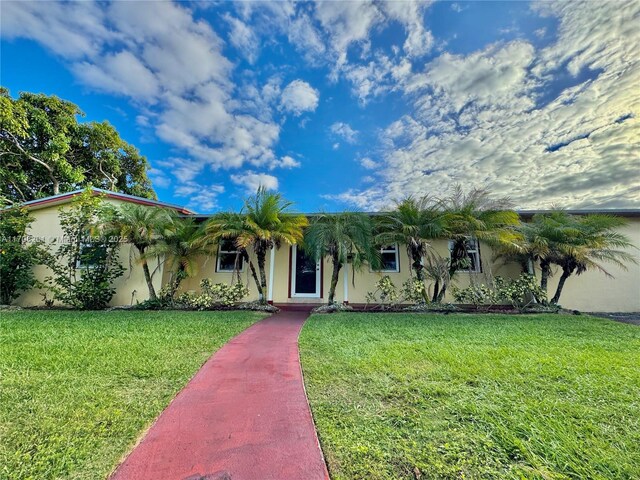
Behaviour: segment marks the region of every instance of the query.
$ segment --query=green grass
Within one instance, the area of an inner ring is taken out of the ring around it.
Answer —
[[[623,479],[640,478],[640,327],[584,316],[540,315],[536,316],[468,315],[348,314],[312,316],[301,334],[301,353],[307,390],[323,449],[333,479],[401,479],[454,478]]]
[[[118,312],[0,311],[0,479],[99,479],[105,477],[134,444],[137,439],[212,353],[234,336],[264,315],[251,312]]]

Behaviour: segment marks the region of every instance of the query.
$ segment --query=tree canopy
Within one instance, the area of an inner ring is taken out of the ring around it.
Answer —
[[[22,92],[17,99],[12,98],[6,88],[0,86],[0,196],[10,203],[22,202],[79,189],[90,185],[110,190],[148,198],[157,198],[147,175],[148,164],[146,158],[139,153],[136,148],[123,140],[113,126],[106,122],[94,122],[80,123],[77,118],[84,115],[77,105],[54,96]]]

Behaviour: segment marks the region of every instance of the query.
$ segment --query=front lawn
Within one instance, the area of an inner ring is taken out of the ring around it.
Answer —
[[[522,478],[553,479],[640,479],[640,327],[584,316],[539,315],[535,316],[370,314],[314,315],[305,326],[300,339],[306,386],[323,449],[333,479]]]
[[[0,313],[0,479],[97,479],[104,478],[175,395],[214,351],[264,315],[251,312],[95,312],[28,311]]]

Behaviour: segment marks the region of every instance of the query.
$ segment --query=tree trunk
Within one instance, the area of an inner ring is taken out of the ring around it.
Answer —
[[[265,269],[266,253],[262,248],[258,248],[256,252],[259,272],[260,278],[261,292],[259,292],[260,298],[260,303],[266,303],[266,296],[267,286]]]
[[[569,268],[563,268],[563,272],[559,280],[557,288],[553,298],[551,300],[551,304],[557,304],[561,295],[564,285],[567,279],[568,279],[572,272]]]
[[[263,292],[262,287],[258,278],[257,271],[256,273],[255,267],[250,258],[247,251],[243,249],[242,254],[243,258],[245,261],[249,266],[250,270],[258,291],[259,296],[261,297],[263,296]]]
[[[175,273],[170,283],[171,287],[170,286],[170,291],[171,299],[173,300],[178,289],[182,281],[185,277],[185,271],[184,267],[181,263],[179,267]]]
[[[342,267],[342,265],[334,255],[333,262],[333,269],[330,287],[329,292],[328,301],[329,305],[334,303],[335,292],[339,277],[339,273]]]
[[[545,292],[547,292],[548,284],[548,278],[550,274],[550,270],[551,270],[549,262],[545,260],[541,260],[540,262],[541,272],[541,281],[540,285],[541,289]]]
[[[438,303],[442,302],[443,298],[444,299],[446,292],[446,284],[443,284],[443,285],[439,293],[437,300]]]
[[[411,253],[413,262],[412,265],[415,271],[417,280],[424,284],[425,277],[424,274],[424,266],[422,263],[422,259],[420,255]],[[426,304],[429,302],[428,294],[425,287],[423,290],[422,296]]]
[[[148,287],[149,293],[149,299],[154,301],[157,300],[157,296],[153,285],[152,280],[147,261],[143,259],[142,266],[146,282]]]
[[[436,279],[434,285],[434,291],[433,293],[432,302],[437,302],[439,294],[439,281],[440,280]]]

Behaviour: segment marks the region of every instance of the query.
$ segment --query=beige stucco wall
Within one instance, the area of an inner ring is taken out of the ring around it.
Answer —
[[[119,258],[125,270],[124,274],[115,281],[116,293],[112,299],[111,305],[127,305],[148,299],[148,289],[141,266],[136,261],[136,257],[130,255],[136,249],[129,244],[124,244],[120,247]],[[35,209],[30,212],[34,220],[29,229],[28,234],[50,242],[54,239],[62,238],[63,234],[58,215],[60,206],[50,206],[45,208]],[[42,294],[47,290],[33,289],[19,296],[14,303],[23,306],[44,306]],[[148,263],[151,271],[157,270],[153,278],[154,286],[157,290],[161,287],[162,265],[158,268],[157,262],[153,260]],[[52,274],[50,270],[42,265],[35,268],[36,279],[41,280]],[[123,202],[116,200],[108,199],[103,201],[117,205]],[[51,244],[51,251],[56,252],[58,247]],[[69,208],[70,204],[65,204],[62,208]],[[52,298],[53,294],[49,293],[47,297]]]
[[[606,269],[616,278],[612,279],[597,271],[589,271],[580,276],[570,278],[567,282],[560,302],[564,307],[584,311],[618,311],[623,312],[640,311],[640,249],[630,249],[630,253],[638,259],[639,265],[630,264],[627,271],[609,264]],[[326,302],[330,285],[331,265],[326,258],[322,265],[322,298],[290,298],[289,292],[290,260],[290,246],[286,245],[275,251],[273,294],[273,302],[278,303],[315,303]],[[111,305],[126,305],[148,299],[148,291],[141,267],[133,260],[129,262],[132,246],[124,244],[120,251],[120,259],[127,272],[115,282],[117,292],[112,300]],[[348,293],[350,303],[366,303],[366,293],[374,290],[376,282],[384,275],[388,275],[398,288],[410,277],[410,260],[405,248],[402,244],[399,249],[400,272],[380,273],[371,271],[366,267],[355,274],[355,287],[352,283],[352,271],[348,277]],[[514,278],[520,274],[520,267],[514,264],[508,265],[493,261],[493,253],[488,245],[480,244],[483,271],[479,273],[459,272],[454,283],[463,289],[472,282],[485,283],[488,277],[497,275]],[[31,226],[29,233],[37,237],[52,238],[63,236],[59,223],[57,205],[31,211],[35,220]],[[184,280],[181,291],[198,290],[202,278],[209,278],[215,283],[230,283],[234,277],[232,273],[216,272],[216,257],[200,258],[198,272],[195,277]],[[25,293],[17,299],[16,304],[25,306],[42,305],[41,291],[36,289]],[[640,218],[629,218],[630,224],[622,231],[640,248]],[[250,292],[249,300],[258,299],[257,290],[247,265],[241,274],[242,281],[249,286]],[[168,281],[170,272],[161,264],[154,276],[154,284],[157,290]],[[438,254],[448,256],[448,244],[446,240],[438,240],[431,245]],[[344,275],[341,271],[336,291],[336,301],[344,301]],[[549,284],[549,296],[553,296],[560,273],[551,278]],[[50,273],[43,267],[37,267],[36,274],[40,280]],[[267,254],[266,274],[268,279],[271,256]],[[150,264],[152,272],[157,266],[155,261]],[[255,254],[250,256],[257,269]],[[122,202],[115,200],[105,200],[115,204]],[[446,301],[452,301],[449,291]]]

